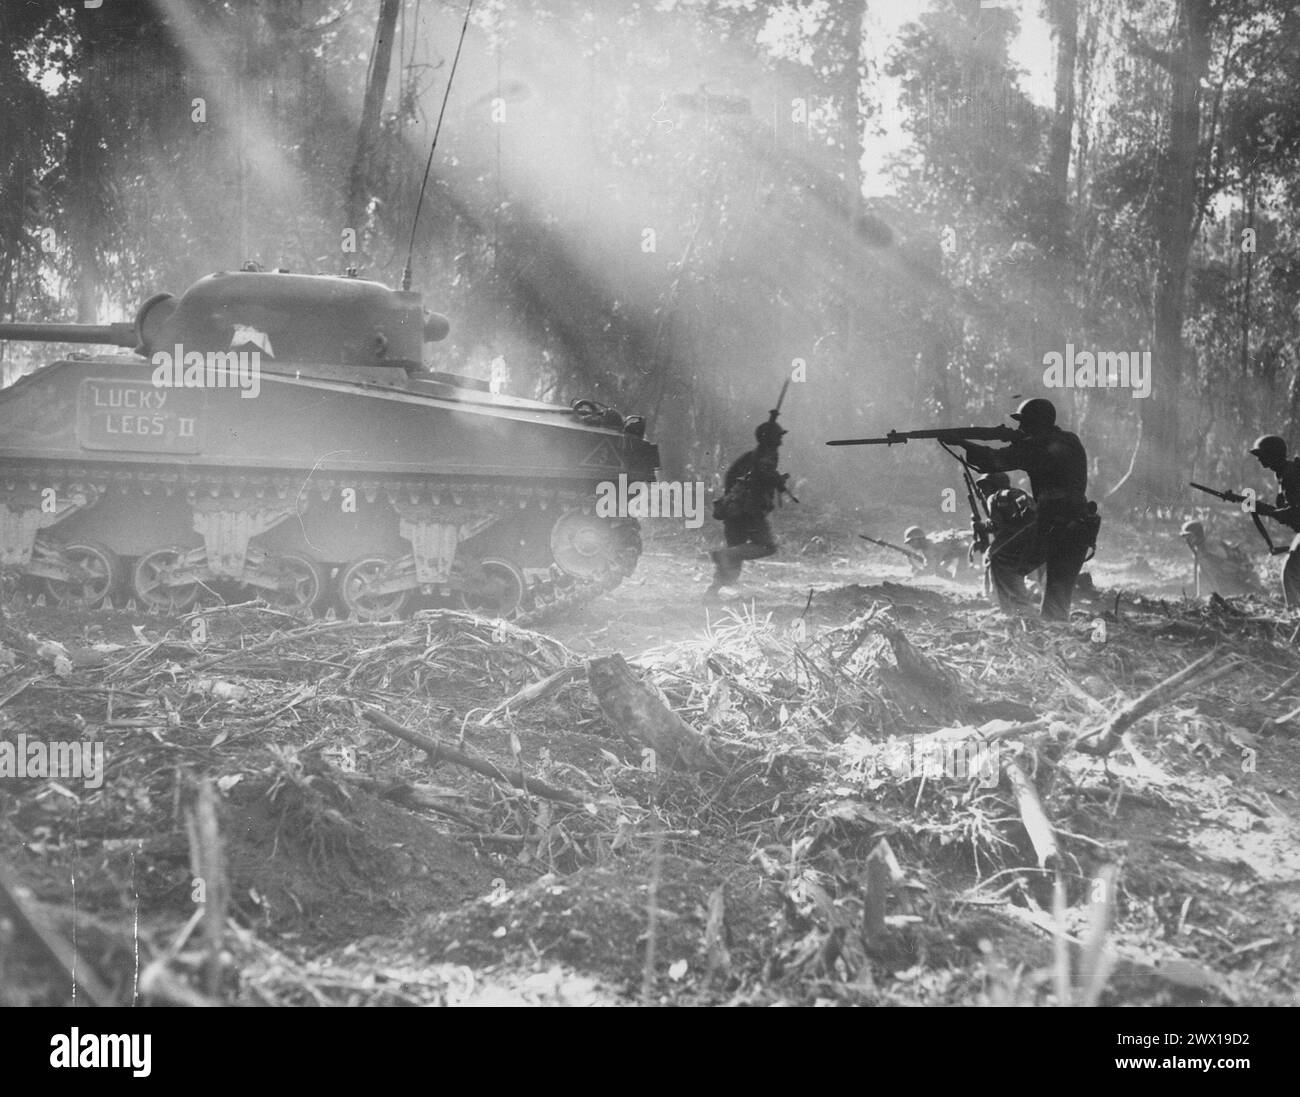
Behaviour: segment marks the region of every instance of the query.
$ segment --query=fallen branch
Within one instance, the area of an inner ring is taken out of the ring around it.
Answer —
[[[1015,794],[1021,819],[1036,854],[1039,868],[1047,868],[1050,863],[1059,863],[1059,853],[1052,824],[1043,808],[1035,787],[1018,762],[1008,759],[1004,764],[1004,770]]]
[[[582,667],[566,667],[539,681],[528,684],[489,711],[484,719],[491,719],[502,713],[539,699],[557,691],[581,672]]]
[[[20,680],[17,685],[11,688],[0,696],[0,707],[19,695],[38,679],[32,678]]]
[[[710,894],[704,940],[704,948],[707,959],[707,967],[706,984],[712,984],[715,980],[724,979],[730,974],[732,961],[727,945],[725,884],[719,886]]]
[[[334,631],[382,626],[385,622],[348,621],[323,622],[315,623],[307,627],[280,634],[248,646],[227,651],[186,667],[188,674],[207,669],[228,659],[264,651],[306,637]]]
[[[915,754],[921,754],[930,748],[955,742],[971,741],[978,744],[983,744],[1013,738],[1049,729],[1051,721],[1044,717],[1029,722],[1019,723],[1007,723],[1003,721],[991,721],[978,727],[967,726],[943,728],[936,731],[912,737],[909,742],[911,751]]]
[[[185,982],[168,971],[165,963],[161,961],[153,961],[141,974],[139,989],[142,996],[169,1005],[185,1007],[220,1007],[220,1002],[206,997],[190,988]]]
[[[50,962],[59,968],[75,990],[79,987],[93,1006],[108,1007],[115,1005],[113,992],[103,983],[90,966],[65,939],[45,924],[44,919],[19,896],[16,884],[9,878],[5,869],[0,865],[0,916],[6,917],[21,933],[25,933]]]
[[[447,761],[492,779],[501,781],[543,798],[578,806],[584,805],[588,798],[566,789],[556,788],[533,778],[509,774],[490,762],[478,760],[438,740],[411,730],[397,723],[381,710],[364,705],[361,716],[374,725],[426,752],[432,762]]]
[[[959,681],[954,673],[936,662],[914,646],[899,627],[887,621],[876,623],[875,629],[890,644],[898,669],[903,676],[911,679],[922,688],[941,697],[949,697],[956,691]]]
[[[1300,671],[1297,671],[1261,699],[1261,703],[1269,702],[1277,698],[1300,678]]]
[[[870,943],[879,942],[884,938],[886,930],[886,900],[891,881],[890,861],[893,855],[887,841],[881,838],[866,859],[865,890],[862,929],[865,940]]]
[[[1204,686],[1238,668],[1239,664],[1234,658],[1206,674],[1201,674],[1220,657],[1220,651],[1216,650],[1208,653],[1160,683],[1118,711],[1103,727],[1083,733],[1074,742],[1073,746],[1082,753],[1103,756],[1109,753],[1119,742],[1124,731],[1146,715],[1167,703],[1193,685]]]
[[[208,953],[204,967],[206,991],[210,998],[217,998],[220,988],[222,967],[221,958],[224,945],[224,931],[229,895],[224,852],[217,816],[217,795],[210,780],[204,779],[199,783],[194,804],[186,813],[186,830],[188,835],[191,869],[196,882],[201,882],[203,894],[202,903],[204,932]]]
[[[1087,1007],[1095,1007],[1115,966],[1115,956],[1104,948],[1113,916],[1118,869],[1113,863],[1103,867],[1094,882],[1087,934],[1084,940],[1076,984],[1081,992],[1078,1004]]]
[[[619,735],[634,746],[651,748],[660,764],[675,768],[724,772],[724,767],[714,755],[707,741],[638,680],[622,655],[618,653],[588,661],[588,676],[592,691],[603,712]]]
[[[1292,720],[1300,716],[1300,707],[1298,707],[1279,717],[1266,719],[1260,730],[1262,734],[1271,734],[1280,730]]]
[[[378,798],[411,810],[430,810],[472,825],[479,825],[488,813],[481,808],[472,806],[465,794],[433,785],[383,780],[341,770],[330,766],[332,777],[365,791]]]

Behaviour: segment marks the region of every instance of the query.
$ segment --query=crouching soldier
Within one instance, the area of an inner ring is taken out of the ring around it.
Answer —
[[[1179,534],[1193,554],[1194,568],[1193,572],[1195,597],[1216,593],[1223,597],[1260,593],[1258,578],[1244,550],[1223,541],[1209,542],[1202,522],[1193,520],[1184,523]]]
[[[912,575],[940,575],[954,579],[958,578],[962,563],[968,561],[969,530],[945,530],[927,535],[919,526],[911,526],[904,531],[904,545],[912,552],[920,555],[920,559],[912,559]]]
[[[1004,472],[990,472],[975,479],[975,487],[982,497],[989,516],[976,530],[988,546],[984,554],[985,580],[985,594],[994,593],[1003,612],[1013,613],[1032,604],[1023,582],[995,584],[992,564],[995,558],[1001,562],[1001,574],[1025,575],[1034,569],[1030,560],[1033,528],[1036,509],[1032,498],[1020,489],[1012,487],[1009,476]]]
[[[1011,444],[997,450],[968,440],[957,442],[966,449],[968,464],[984,472],[1025,471],[1029,475],[1036,511],[1026,536],[1031,542],[1025,557],[1012,562],[1000,554],[992,557],[990,566],[1001,606],[1018,603],[1024,594],[1023,576],[1041,564],[1047,567],[1040,613],[1046,619],[1067,620],[1078,574],[1094,548],[1100,521],[1095,503],[1087,501],[1087,456],[1079,437],[1057,426],[1055,405],[1043,398],[1026,400],[1011,417],[1019,423],[1018,436]]]

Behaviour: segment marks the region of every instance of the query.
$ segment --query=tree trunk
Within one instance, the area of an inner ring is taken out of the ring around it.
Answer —
[[[1145,453],[1140,468],[1139,486],[1155,499],[1173,499],[1180,489],[1180,428],[1178,403],[1182,370],[1182,332],[1188,264],[1198,203],[1197,166],[1200,161],[1200,81],[1208,74],[1211,42],[1211,0],[1178,0],[1172,47],[1166,57],[1171,86],[1167,144],[1158,159],[1155,187],[1154,241],[1156,252],[1153,304],[1154,323],[1151,397],[1141,402]]]
[[[96,323],[100,276],[98,242],[109,211],[105,203],[106,184],[109,174],[103,147],[99,104],[103,91],[100,57],[93,34],[82,34],[81,80],[67,146],[67,238],[65,243],[72,257],[76,318],[78,323]]]
[[[1048,171],[1055,195],[1063,210],[1069,207],[1069,171],[1075,111],[1075,68],[1078,43],[1078,0],[1051,0],[1048,6],[1048,14],[1056,41],[1055,110],[1049,141]]]
[[[355,153],[350,170],[343,226],[356,230],[359,248],[361,243],[363,218],[368,195],[368,169],[379,125],[390,69],[396,22],[400,7],[400,0],[381,0],[375,37],[370,62]]]
[[[1253,261],[1253,249],[1241,249],[1239,242],[1236,247],[1239,252],[1244,274],[1241,311],[1240,365],[1242,384],[1249,384],[1250,368],[1250,345]],[[1254,177],[1251,173],[1244,184],[1243,209],[1244,228],[1255,229],[1255,198],[1256,194]]]
[[[1084,10],[1084,27],[1082,36],[1077,42],[1073,65],[1077,79],[1078,95],[1074,105],[1074,111],[1078,126],[1077,138],[1074,142],[1074,184],[1077,210],[1086,210],[1088,202],[1088,171],[1090,144],[1089,122],[1092,116],[1094,65],[1097,51],[1098,17],[1094,4],[1086,2]]]

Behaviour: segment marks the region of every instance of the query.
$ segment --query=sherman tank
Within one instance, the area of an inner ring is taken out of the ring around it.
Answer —
[[[587,400],[564,406],[494,393],[481,381],[426,368],[423,347],[447,336],[447,319],[424,309],[420,294],[360,278],[243,270],[205,276],[178,298],[161,292],[142,304],[133,322],[103,325],[0,323],[0,339],[110,345],[135,353],[75,353],[43,366],[0,393],[0,567],[21,573],[59,604],[93,606],[123,597],[160,611],[182,611],[210,592],[237,585],[291,610],[317,612],[336,604],[341,613],[369,620],[397,616],[419,596],[449,599],[475,611],[507,616],[596,585],[605,588],[632,570],[641,549],[636,521],[592,512],[601,482],[653,480],[659,451],[644,439],[644,422]]]

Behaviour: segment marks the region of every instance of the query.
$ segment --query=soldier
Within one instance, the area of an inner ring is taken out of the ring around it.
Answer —
[[[1067,620],[1076,578],[1094,546],[1100,522],[1095,505],[1087,500],[1087,455],[1077,436],[1057,426],[1055,405],[1043,398],[1027,399],[1011,417],[1019,423],[1019,436],[1009,445],[998,450],[962,439],[969,463],[984,472],[1024,470],[1029,476],[1036,512],[1024,536],[1030,542],[1024,555],[1012,560],[1002,553],[992,558],[990,566],[999,601],[1004,608],[1024,598],[1023,576],[1040,565],[1047,565],[1041,612],[1044,619]]]
[[[785,490],[787,476],[778,472],[779,446],[786,431],[772,420],[759,425],[754,433],[759,446],[739,457],[728,469],[724,481],[725,495],[715,506],[714,517],[722,519],[727,548],[711,552],[716,574],[705,596],[715,598],[721,588],[735,582],[740,576],[744,561],[763,558],[775,554],[777,547],[767,516],[774,508],[777,494]]]
[[[1194,588],[1196,597],[1212,593],[1227,597],[1258,592],[1258,584],[1252,567],[1246,554],[1239,548],[1222,541],[1215,546],[1208,542],[1203,524],[1192,519],[1184,523],[1179,533],[1192,552],[1194,559]]]
[[[975,480],[975,487],[984,500],[989,519],[979,523],[976,529],[977,538],[982,537],[987,547],[984,558],[986,580],[985,593],[995,593],[1004,612],[1013,613],[1032,603],[1022,583],[1017,586],[999,586],[993,582],[991,565],[994,557],[999,557],[1012,570],[1025,574],[1034,569],[1026,568],[1021,572],[1019,566],[1032,541],[1032,530],[1035,508],[1032,498],[1022,490],[1011,486],[1010,479],[1005,472],[984,473]]]
[[[1300,532],[1300,459],[1287,459],[1287,443],[1280,436],[1266,435],[1258,438],[1249,452],[1256,457],[1261,466],[1275,473],[1280,489],[1274,505],[1256,503],[1255,512]],[[1293,537],[1282,572],[1283,594],[1288,609],[1300,606],[1300,537]]]
[[[968,531],[946,530],[928,536],[919,526],[911,526],[904,531],[904,543],[907,548],[923,557],[922,561],[912,561],[913,575],[930,574],[941,574],[949,578],[956,578],[963,560],[968,558]]]

